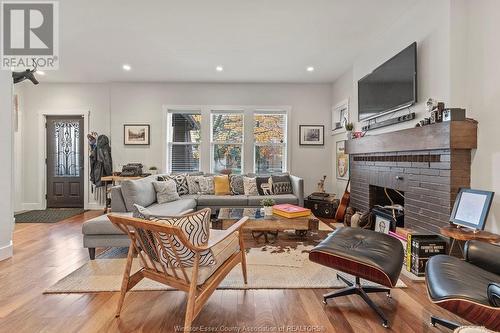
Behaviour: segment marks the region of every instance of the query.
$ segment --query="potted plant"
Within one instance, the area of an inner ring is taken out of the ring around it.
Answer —
[[[156,175],[158,172],[158,168],[156,166],[152,166],[149,168],[149,172],[153,175]]]
[[[351,122],[349,122],[345,124],[345,128],[348,134],[349,139],[351,136],[351,132],[352,132],[354,128],[354,124]]]
[[[273,208],[272,208],[275,204],[275,200],[271,198],[266,198],[262,200],[261,201],[261,205],[263,206],[264,210],[264,214],[265,216],[269,216],[273,215]]]

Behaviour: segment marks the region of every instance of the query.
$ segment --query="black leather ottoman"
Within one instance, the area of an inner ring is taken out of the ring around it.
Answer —
[[[332,292],[324,295],[324,302],[331,298],[354,294],[360,295],[371,308],[375,310],[382,320],[382,325],[388,328],[388,320],[378,306],[368,297],[367,293],[380,292],[386,292],[390,297],[390,289],[396,285],[402,268],[404,257],[404,250],[400,241],[388,235],[369,230],[357,228],[340,228],[331,234],[310,252],[309,259],[314,262],[355,276],[354,283],[337,274],[337,278],[345,282],[349,287],[341,290]],[[389,288],[371,286],[361,286],[360,282],[361,278],[380,284]]]

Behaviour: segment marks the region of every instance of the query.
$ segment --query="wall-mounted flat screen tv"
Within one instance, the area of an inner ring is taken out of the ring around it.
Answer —
[[[396,55],[381,65],[372,72],[358,81],[358,115],[359,121],[371,119],[412,105],[417,102],[417,44],[414,42]]]

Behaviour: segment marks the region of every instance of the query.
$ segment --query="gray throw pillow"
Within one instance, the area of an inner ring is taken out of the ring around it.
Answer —
[[[175,201],[181,199],[177,191],[177,187],[176,182],[171,179],[169,179],[165,181],[157,181],[153,182],[154,187],[156,192],[157,200],[159,204]]]
[[[215,194],[214,177],[212,176],[203,176],[198,179],[198,183],[200,188],[200,193],[203,194]]]
[[[187,177],[186,177],[189,193],[190,194],[197,194],[201,193],[201,191],[199,183],[199,179],[205,177],[202,175],[187,175]]]

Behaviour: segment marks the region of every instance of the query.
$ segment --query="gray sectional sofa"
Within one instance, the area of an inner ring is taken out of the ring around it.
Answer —
[[[222,196],[199,194],[192,194],[182,195],[180,200],[159,204],[156,200],[156,193],[152,183],[159,177],[155,175],[136,180],[123,181],[121,185],[111,188],[111,212],[132,217],[133,205],[137,204],[148,208],[154,215],[167,216],[174,216],[190,210],[196,210],[207,207],[214,210],[225,207],[237,208],[252,207],[260,207],[260,201],[264,198],[273,198],[277,204],[285,203],[296,204],[303,207],[304,198],[303,179],[290,174],[293,194],[269,195],[265,196],[231,195]],[[102,247],[127,247],[129,243],[128,236],[113,225],[105,214],[84,222],[82,227],[83,239],[83,246],[89,250],[90,259],[95,259],[95,249]]]

